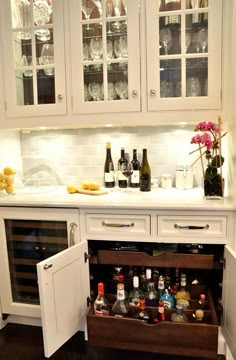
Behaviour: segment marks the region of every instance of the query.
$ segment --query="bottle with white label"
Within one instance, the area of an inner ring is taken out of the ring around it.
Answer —
[[[111,154],[111,147],[110,142],[107,142],[106,145],[106,158],[104,168],[104,183],[106,188],[111,188],[115,186],[115,180],[114,165]]]
[[[140,163],[137,158],[137,150],[135,149],[133,149],[133,158],[130,164],[131,177],[130,178],[130,187],[134,188],[138,188],[140,185]]]
[[[128,161],[125,156],[125,151],[123,147],[121,149],[121,156],[119,160],[118,161],[118,186],[121,188],[127,188],[128,183],[126,173],[127,175],[128,169]]]

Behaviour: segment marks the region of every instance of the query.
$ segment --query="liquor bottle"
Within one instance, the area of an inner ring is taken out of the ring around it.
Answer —
[[[158,294],[156,290],[155,289],[155,284],[151,282],[149,283],[148,284],[148,288],[146,293],[145,294],[145,299],[147,306],[157,306],[158,302]]]
[[[148,162],[147,155],[147,149],[143,149],[143,157],[142,162],[140,168],[140,191],[147,192],[147,191],[151,191],[151,170]]]
[[[176,294],[176,304],[180,304],[183,305],[184,308],[188,308],[189,306],[190,294],[186,286],[186,274],[181,274],[181,279],[180,288],[179,290]]]
[[[144,292],[142,293],[146,293],[148,288],[148,284],[151,282],[152,275],[152,271],[149,267],[148,269],[147,267],[146,272],[145,278],[141,279],[140,283],[141,285],[141,290]]]
[[[128,162],[126,158],[125,157],[125,151],[123,147],[121,149],[121,156],[119,160],[118,161],[118,186],[121,188],[127,188],[128,183],[127,178],[127,177],[123,174],[128,172]]]
[[[135,149],[133,149],[133,158],[130,164],[130,170],[132,173],[130,179],[130,187],[134,188],[138,188],[140,185],[140,171],[139,173],[140,168],[140,164],[137,158],[137,150]]]
[[[95,315],[101,316],[105,315],[109,315],[109,307],[108,300],[105,298],[104,293],[104,284],[102,283],[98,283],[98,294],[96,299],[94,303],[94,311]]]
[[[161,322],[159,321],[164,321],[165,319],[165,311],[164,302],[160,300],[158,304],[158,311],[156,317],[154,317],[153,322],[156,323]]]
[[[143,322],[148,323],[150,324],[153,323],[152,318],[152,313],[150,309],[146,308],[146,303],[144,299],[140,299],[139,311],[138,311],[136,316],[134,316]]]
[[[115,186],[115,180],[114,165],[111,154],[111,147],[110,142],[107,142],[106,145],[106,156],[104,168],[104,183],[106,188],[111,188]]]
[[[159,277],[158,284],[158,288],[159,298],[163,292],[164,293],[165,286],[164,282],[164,278],[161,274]]]
[[[203,294],[200,294],[200,298],[198,302],[198,304],[199,308],[203,310],[204,309],[206,309],[207,301],[206,303],[206,298],[205,294],[201,293]]]
[[[159,299],[164,303],[164,307],[169,309],[174,308],[175,304],[174,296],[172,292],[171,293],[170,288],[165,288],[164,292],[163,292],[159,295]]]
[[[176,305],[176,312],[174,313],[172,313],[171,317],[171,321],[176,322],[188,322],[188,318],[187,317],[184,313],[184,307],[181,305]]]
[[[130,291],[129,296],[129,305],[132,306],[138,307],[140,303],[140,298],[143,297],[143,294],[139,287],[139,280],[138,276],[134,276],[133,279],[133,289]]]
[[[128,304],[125,298],[125,293],[124,284],[122,283],[118,283],[117,286],[117,299],[113,306],[112,307],[111,313],[115,316],[118,317],[124,317],[128,316]]]

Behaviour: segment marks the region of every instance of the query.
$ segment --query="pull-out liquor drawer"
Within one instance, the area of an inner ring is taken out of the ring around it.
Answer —
[[[209,291],[206,291],[209,310],[205,310],[204,321],[196,323],[192,315],[194,311],[194,307],[185,311],[189,321],[188,323],[177,323],[170,321],[171,314],[175,311],[174,309],[166,310],[166,320],[157,324],[146,324],[136,319],[130,318],[120,318],[112,316],[95,316],[92,307],[87,317],[88,331],[88,338],[90,343],[97,346],[152,352],[186,356],[200,357],[208,359],[217,359],[218,331],[218,327],[216,314],[211,294]],[[190,295],[198,297],[200,293],[194,290]],[[202,291],[201,286],[198,291]]]

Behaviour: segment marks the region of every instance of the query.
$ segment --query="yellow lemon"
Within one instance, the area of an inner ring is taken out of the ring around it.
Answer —
[[[12,194],[14,191],[14,187],[12,185],[8,185],[5,190],[7,190],[5,191],[9,194]]]
[[[0,182],[1,182],[5,181],[6,175],[5,176],[3,172],[1,172],[0,175]]]
[[[77,191],[77,187],[74,185],[73,184],[69,184],[69,186],[68,184],[66,188],[68,192],[68,193],[73,194],[71,193],[76,193]]]
[[[86,181],[83,181],[82,184],[82,189],[86,189],[84,190],[90,189],[90,182]]]
[[[95,182],[90,182],[89,187],[90,190],[96,190],[100,189],[101,185],[99,183]]]
[[[10,167],[6,167],[6,169],[5,167],[3,171],[5,175],[12,175],[16,174],[15,170],[14,169]]]
[[[12,176],[6,176],[5,181],[7,185],[12,185],[14,182],[14,177]]]
[[[0,182],[0,190],[5,190],[7,186],[8,185],[4,182]]]

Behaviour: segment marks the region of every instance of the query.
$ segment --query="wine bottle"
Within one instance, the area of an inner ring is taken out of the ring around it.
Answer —
[[[147,192],[147,191],[151,191],[151,170],[148,162],[147,155],[147,149],[143,149],[143,157],[142,162],[140,168],[140,191]]]
[[[124,284],[122,283],[118,283],[117,286],[117,299],[112,308],[111,313],[115,316],[120,317],[124,317],[128,316],[128,303],[125,298],[125,293]]]
[[[102,283],[98,283],[98,294],[96,299],[94,303],[94,309],[95,315],[103,316],[104,315],[109,315],[109,305],[107,300],[104,295],[104,284]]]
[[[137,150],[135,149],[133,149],[133,158],[130,164],[130,170],[132,173],[130,179],[130,187],[134,188],[138,188],[140,185],[140,171],[139,173],[140,168],[140,164],[137,158]]]
[[[107,142],[106,145],[106,158],[104,168],[104,179],[105,187],[107,188],[111,188],[115,186],[115,179],[114,166],[111,154],[111,147],[110,142]]]
[[[119,160],[118,161],[118,186],[121,188],[127,188],[128,183],[127,178],[127,177],[123,174],[128,172],[128,162],[126,158],[125,157],[125,151],[123,147],[121,149],[121,156]]]

